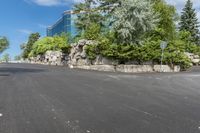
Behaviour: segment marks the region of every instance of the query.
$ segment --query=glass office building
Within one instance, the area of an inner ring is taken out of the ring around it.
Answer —
[[[47,36],[50,36],[59,35],[64,32],[66,33],[70,33],[73,36],[77,35],[76,34],[76,30],[75,26],[74,21],[76,17],[76,16],[73,11],[65,11],[60,19],[53,25],[47,28]]]

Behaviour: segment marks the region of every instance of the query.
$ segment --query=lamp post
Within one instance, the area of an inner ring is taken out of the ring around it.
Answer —
[[[159,71],[163,72],[163,62],[164,54],[164,50],[167,46],[168,43],[164,41],[163,40],[160,44],[160,48],[162,49],[161,60],[161,65],[160,69],[162,69]]]

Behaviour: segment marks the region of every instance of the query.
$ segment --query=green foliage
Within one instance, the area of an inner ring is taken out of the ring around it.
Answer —
[[[104,18],[101,13],[98,12],[98,8],[97,10],[93,7],[97,5],[96,4],[95,0],[85,0],[85,2],[83,3],[79,3],[74,6],[74,10],[75,12],[79,12],[79,14],[77,14],[77,17],[75,21],[75,24],[80,33],[80,34],[89,28],[90,28],[90,26],[94,23],[98,24],[99,25],[103,25],[103,23],[102,23]]]
[[[93,23],[85,30],[84,34],[84,38],[90,40],[94,40],[98,39],[99,35],[100,37],[101,28],[99,24]]]
[[[176,24],[178,16],[175,7],[167,4],[164,0],[152,0],[148,1],[144,0],[86,0],[82,3],[76,4],[74,8],[75,12],[78,13],[75,22],[76,26],[80,32],[74,40],[77,41],[80,39],[95,40],[99,44],[87,46],[85,50],[87,55],[90,60],[94,60],[99,55],[116,60],[122,64],[131,61],[137,62],[139,64],[143,64],[147,62],[151,62],[154,64],[160,64],[161,60],[161,50],[160,45],[161,41],[167,41],[168,45],[164,52],[164,56],[163,63],[173,66],[176,65],[180,65],[182,69],[187,69],[191,64],[191,60],[184,53],[188,52],[200,55],[200,46],[196,45],[199,40],[197,42],[198,24],[195,11],[192,7],[192,3],[188,0],[188,1],[181,17],[180,31],[176,31]],[[70,47],[69,42],[73,42],[69,35],[63,33],[59,36],[50,37],[46,37],[39,40],[39,35],[33,34],[30,36],[27,44],[20,47],[24,50],[23,58],[29,56],[29,57],[44,53],[49,50],[62,51],[68,54]]]
[[[0,37],[0,53],[1,53],[9,47],[9,42],[7,38],[5,37]]]
[[[65,53],[69,53],[70,47],[70,46],[67,41],[68,40],[67,37],[63,37],[56,36],[52,37],[45,37],[41,39],[40,39],[36,42],[35,42],[29,55],[29,57],[35,56],[37,55],[41,55],[45,53],[46,51],[50,50],[57,51],[61,51]]]
[[[159,21],[156,28],[154,30],[151,36],[153,36],[160,39],[161,40],[173,40],[175,37],[176,31],[175,33],[176,28],[175,23],[177,19],[177,16],[175,7],[167,4],[164,0],[150,0],[152,1],[154,5],[153,7],[155,12],[157,12],[159,15]]]
[[[113,10],[111,10],[115,8],[112,6],[120,5],[121,1],[122,0],[99,0],[101,4],[100,7],[106,12],[107,12],[111,13]]]
[[[183,30],[177,33],[175,24],[177,20],[177,15],[175,7],[167,4],[164,0],[151,0],[151,4],[147,1],[135,0],[100,0],[101,4],[99,6],[103,8],[105,15],[105,20],[110,22],[106,30],[96,30],[99,28],[97,26],[91,27],[91,29],[83,31],[89,35],[83,37],[87,39],[90,39],[98,41],[98,45],[91,45],[86,47],[86,53],[91,60],[95,59],[97,55],[102,55],[102,56],[116,60],[120,63],[125,63],[129,61],[134,61],[139,64],[143,64],[146,62],[151,62],[154,64],[160,64],[161,60],[161,51],[160,44],[162,40],[168,41],[168,47],[165,49],[163,63],[173,66],[176,65],[180,65],[182,69],[186,69],[191,66],[191,61],[185,54],[185,52],[189,52],[194,53],[200,55],[200,47],[191,42],[191,38],[192,36],[190,32]],[[109,29],[114,29],[110,33]]]
[[[200,46],[195,44],[191,44],[186,46],[187,50],[187,52],[195,54],[200,56]]]
[[[97,45],[88,45],[85,50],[86,50],[87,57],[91,60],[92,60],[96,59],[97,55],[97,50],[96,52],[97,48]]]
[[[40,38],[40,34],[38,33],[32,33],[29,37],[27,44],[26,44],[20,47],[24,50],[22,56],[24,59],[28,58],[30,53],[31,53],[32,49],[33,46],[36,41]]]
[[[148,1],[134,0],[121,0],[121,5],[115,8],[114,12],[113,13],[114,20],[113,27],[114,31],[117,33],[119,41],[120,42],[124,44],[130,44],[130,43],[134,44],[139,42],[140,40],[141,42],[141,36],[142,36],[147,32],[153,30],[156,26],[157,21],[158,23],[158,17],[157,13],[153,11],[153,5],[152,3]]]
[[[179,24],[180,25],[179,30],[180,28],[180,31],[186,30],[186,31],[190,32],[191,36],[191,38],[190,38],[192,42],[196,44],[200,44],[200,36],[199,27],[200,27],[195,9],[193,9],[193,2],[192,4],[191,0],[187,0],[187,2],[184,8],[181,16],[181,20]]]
[[[96,58],[96,55],[101,55],[105,57],[113,59],[118,60],[119,63],[123,64],[129,61],[134,61],[138,63],[139,64],[143,64],[146,62],[151,62],[154,64],[160,64],[161,58],[161,50],[160,46],[161,40],[155,40],[151,38],[144,40],[142,45],[122,44],[117,44],[113,43],[112,38],[112,36],[108,36],[106,37],[104,36],[99,38],[99,44],[97,45],[91,45],[87,47],[86,52],[90,59],[92,59],[92,60]],[[168,46],[165,50],[164,55],[164,63],[167,64],[171,65],[172,67],[175,65],[180,65],[182,69],[186,69],[186,68],[190,67],[191,61],[185,54],[187,46],[186,40],[182,40],[178,38],[177,39],[169,42]],[[194,50],[197,50],[196,46]],[[180,38],[182,37],[181,35]]]
[[[29,56],[40,55],[44,54],[45,52],[49,50],[53,47],[54,49],[54,41],[53,37],[46,37],[41,39],[40,39],[36,42],[35,43],[33,46],[32,50]]]
[[[144,45],[129,45],[131,44],[125,45],[117,45],[115,44],[109,45],[109,47],[101,52],[102,55],[109,58],[117,59],[120,63],[124,63],[128,61],[135,61],[139,63],[137,64],[143,64],[145,62],[150,61],[154,62],[158,62],[161,54],[161,49],[160,51],[158,42],[152,41],[146,41]]]
[[[191,39],[192,37],[190,32],[188,31],[183,31],[185,30],[179,32],[179,40],[183,41],[184,43],[185,44],[181,44],[185,46],[185,51],[191,53],[193,53],[200,56],[200,46],[198,45],[197,45],[191,41]]]
[[[186,68],[190,67],[191,61],[187,56],[186,54],[185,56],[186,49],[185,51],[186,47],[185,42],[182,40],[176,39],[178,40],[176,40],[169,42],[168,46],[165,51],[164,56],[165,56],[164,60],[165,64],[168,64],[172,66],[175,65],[180,65],[182,69],[186,69]]]
[[[55,37],[53,37],[53,44],[51,44],[51,46],[49,50],[59,51],[60,50],[65,53],[69,53],[70,45],[68,43],[68,39],[57,36]]]

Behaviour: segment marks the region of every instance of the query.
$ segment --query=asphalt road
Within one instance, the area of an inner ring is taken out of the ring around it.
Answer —
[[[72,70],[62,67],[56,67],[22,64],[0,64],[0,133],[200,133],[200,68],[195,68],[190,72],[171,74],[125,74],[98,72],[79,70]]]

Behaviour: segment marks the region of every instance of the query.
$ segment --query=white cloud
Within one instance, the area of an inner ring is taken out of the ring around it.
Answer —
[[[69,5],[73,3],[81,2],[84,0],[24,0],[25,2],[32,3],[42,6],[55,6],[66,5],[70,4]]]
[[[49,26],[42,24],[38,24],[38,27],[41,28],[45,28],[45,29]]]
[[[23,29],[20,29],[18,30],[17,31],[24,34],[31,34],[33,32],[31,30]]]

